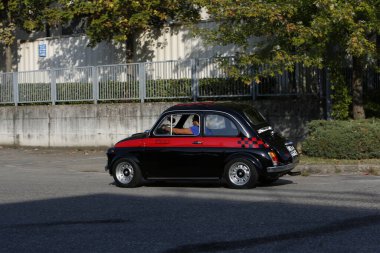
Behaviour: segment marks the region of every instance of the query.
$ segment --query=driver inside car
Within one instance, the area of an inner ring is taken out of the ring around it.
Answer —
[[[194,125],[188,128],[172,128],[172,132],[175,134],[192,135],[199,135],[199,117],[198,115],[194,115],[192,119],[192,124]],[[170,127],[168,126],[164,126],[163,129],[169,132],[170,132]]]

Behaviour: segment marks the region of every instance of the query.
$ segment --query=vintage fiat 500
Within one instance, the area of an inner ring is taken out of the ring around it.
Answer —
[[[147,180],[220,180],[232,188],[253,188],[260,182],[265,184],[272,183],[285,174],[296,175],[292,172],[299,160],[297,151],[291,142],[287,142],[284,138],[277,134],[258,111],[251,105],[228,102],[208,102],[206,103],[198,103],[178,104],[164,111],[151,130],[133,135],[119,142],[107,151],[108,160],[106,169],[113,177],[117,186],[124,187],[135,187]]]

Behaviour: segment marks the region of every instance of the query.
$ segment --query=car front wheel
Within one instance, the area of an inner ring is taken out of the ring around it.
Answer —
[[[112,174],[114,179],[117,186],[126,188],[130,188],[137,187],[141,182],[141,172],[137,164],[134,162],[130,160],[126,159],[121,159],[115,163],[113,167],[113,172]]]
[[[237,158],[239,159],[234,159],[227,163],[225,167],[224,174],[224,179],[226,182],[228,187],[238,189],[244,189],[253,188],[257,184],[258,178],[258,174],[255,166],[249,160],[241,158]]]

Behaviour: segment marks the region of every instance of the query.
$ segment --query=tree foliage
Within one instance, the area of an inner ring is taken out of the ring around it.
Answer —
[[[56,11],[56,1],[50,0],[5,0],[0,2],[0,47],[4,48],[5,62],[5,71],[10,72],[12,70],[15,59],[11,59],[17,57],[16,34],[17,31],[23,31],[30,32],[44,30],[49,23],[55,21],[52,17],[52,13],[59,13]]]
[[[207,9],[212,20],[216,21],[217,28],[213,30],[207,30],[201,31],[210,42],[222,45],[233,44],[239,45],[241,49],[237,56],[237,64],[230,69],[232,74],[242,74],[239,70],[247,66],[254,66],[265,65],[269,67],[265,71],[252,73],[247,72],[246,79],[259,81],[264,76],[280,73],[284,70],[292,71],[297,62],[309,66],[326,67],[333,71],[339,71],[344,67],[351,66],[353,58],[355,60],[354,69],[357,73],[375,64],[379,56],[376,47],[376,34],[380,34],[380,0],[239,0],[235,1],[229,0],[210,1],[206,0],[196,0],[195,3]],[[360,86],[353,86],[354,90],[353,99],[354,105],[362,103],[361,99]],[[359,76],[354,74],[356,85],[360,83]],[[359,92],[355,95],[355,89]]]
[[[90,46],[94,46],[101,41],[114,41],[132,44],[136,34],[141,31],[156,28],[160,28],[166,23],[180,19],[183,21],[190,21],[196,19],[199,11],[200,10],[189,1],[185,0],[180,1],[174,0],[64,0],[9,0],[0,2],[0,43],[6,46],[10,46],[15,40],[15,33],[16,29],[20,29],[28,31],[34,31],[46,28],[46,24],[51,27],[70,24],[71,21],[81,19],[85,21],[85,30],[90,39]]]
[[[102,41],[112,41],[124,42],[134,40],[134,36],[140,31],[159,28],[171,21],[175,21],[176,19],[189,20],[196,18],[199,10],[189,1],[161,0],[89,0],[85,1],[81,0],[73,0],[71,1],[65,1],[64,9],[67,19],[82,18],[86,19],[86,32],[90,39],[90,45],[92,46]]]
[[[18,28],[29,32],[44,29],[46,22],[46,18],[52,10],[51,5],[56,1],[50,0],[8,0],[0,2],[0,43],[6,46],[10,45],[14,42],[16,29]]]

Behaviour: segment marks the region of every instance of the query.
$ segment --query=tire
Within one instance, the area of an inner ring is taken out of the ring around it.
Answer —
[[[225,165],[224,174],[224,179],[227,184],[228,188],[241,189],[247,189],[255,187],[258,181],[258,173],[256,168],[253,163],[246,159],[242,158],[238,158],[230,161]]]
[[[119,159],[113,166],[112,175],[116,184],[118,187],[129,188],[133,188],[139,186],[142,180],[142,176],[141,171],[137,164],[134,162],[128,159]]]

